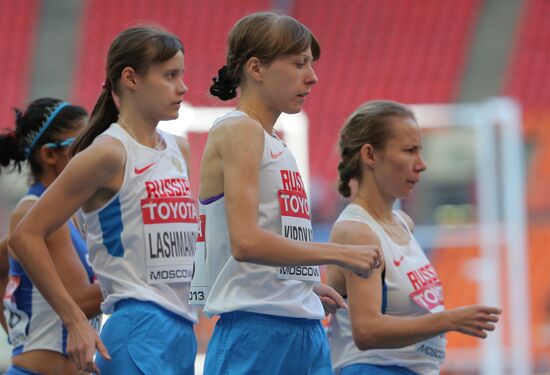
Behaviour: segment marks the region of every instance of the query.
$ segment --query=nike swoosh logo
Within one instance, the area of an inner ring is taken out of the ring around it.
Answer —
[[[287,149],[283,149],[283,150],[277,153],[275,153],[272,151],[270,151],[271,157],[272,159],[276,159],[280,157],[285,151]]]
[[[139,170],[136,166],[134,169],[135,174],[138,175],[142,174],[143,173],[148,169],[154,165],[156,163],[154,162],[150,164],[140,169]]]
[[[397,260],[393,260],[394,265],[397,267],[399,267],[401,264],[404,258],[404,256],[402,256]]]

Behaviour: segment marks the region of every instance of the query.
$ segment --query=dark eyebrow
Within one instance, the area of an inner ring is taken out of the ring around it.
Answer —
[[[185,70],[185,69],[174,68],[172,69],[168,69],[167,68],[166,73],[176,73],[181,72],[183,74]]]

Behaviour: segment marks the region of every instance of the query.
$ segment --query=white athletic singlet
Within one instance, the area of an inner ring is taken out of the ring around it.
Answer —
[[[357,221],[367,224],[379,239],[384,258],[385,268],[382,289],[382,313],[395,316],[409,317],[444,311],[441,282],[434,269],[398,211],[393,212],[407,229],[410,239],[406,245],[396,244],[366,210],[355,204],[349,204],[340,215],[337,221]],[[439,374],[439,368],[445,357],[446,340],[444,335],[439,335],[432,338],[406,347],[394,349],[376,349],[361,351],[357,348],[353,340],[348,310],[338,310],[331,322],[329,329],[329,339],[335,372],[348,365],[363,363],[377,365],[392,365],[405,367],[419,374],[426,375]]]
[[[238,310],[279,316],[315,319],[324,319],[324,311],[319,298],[313,291],[313,285],[320,282],[320,272],[318,266],[276,267],[236,261],[232,255],[225,208],[224,196],[200,203],[202,236],[199,235],[194,277],[190,296],[191,303],[206,302],[204,310],[206,315],[210,316]],[[301,177],[294,158],[290,151],[280,139],[264,131],[264,148],[259,168],[258,189],[259,194],[258,223],[260,227],[288,238],[301,241],[312,241],[312,231],[308,200]],[[248,115],[239,111],[232,111],[215,121],[213,127],[226,119]]]
[[[191,193],[186,164],[176,141],[171,135],[158,130],[166,144],[165,150],[156,150],[142,145],[136,141],[117,124],[113,124],[101,135],[118,139],[124,146],[126,153],[124,180],[120,189],[102,208],[84,214],[87,226],[87,238],[92,266],[101,286],[104,297],[101,310],[108,314],[112,313],[116,302],[128,298],[153,302],[193,322],[197,321],[196,310],[187,304],[192,273],[196,237],[198,229],[196,209]]]

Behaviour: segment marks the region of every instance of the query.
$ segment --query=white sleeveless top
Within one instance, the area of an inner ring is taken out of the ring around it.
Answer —
[[[117,301],[130,298],[152,302],[193,322],[197,321],[196,311],[187,302],[192,272],[196,238],[198,229],[196,208],[191,193],[186,164],[176,141],[170,134],[157,130],[167,144],[165,150],[156,150],[142,145],[136,141],[117,124],[113,124],[101,135],[118,139],[126,150],[126,160],[123,183],[119,191],[101,208],[84,214],[87,226],[87,239],[92,266],[101,286],[104,297],[101,311],[111,314]]]
[[[357,221],[367,224],[379,239],[384,258],[385,268],[382,289],[382,312],[389,315],[405,317],[419,316],[444,310],[441,282],[434,269],[398,211],[393,212],[407,229],[411,240],[405,245],[396,244],[366,210],[355,204],[348,204],[336,221]],[[439,374],[439,368],[445,357],[446,340],[444,335],[439,335],[432,338],[406,347],[394,349],[376,349],[360,351],[353,340],[349,314],[347,310],[338,310],[330,323],[329,336],[334,369],[338,373],[343,367],[354,364],[392,365],[405,367],[416,373],[424,375]]]
[[[276,267],[236,261],[232,255],[223,195],[210,203],[200,202],[202,235],[198,238],[195,270],[190,297],[191,303],[205,303],[204,311],[207,317],[237,310],[288,317],[315,319],[324,319],[324,311],[319,298],[313,291],[313,285],[320,282],[319,266]],[[288,238],[303,241],[311,241],[312,233],[308,199],[294,157],[284,143],[276,137],[264,132],[264,148],[259,168],[258,189],[259,194],[258,223],[260,227]],[[244,112],[232,111],[215,121],[214,126],[229,118],[247,116]]]

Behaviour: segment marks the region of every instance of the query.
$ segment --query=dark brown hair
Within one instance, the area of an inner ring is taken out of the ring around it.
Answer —
[[[97,136],[105,131],[113,122],[117,121],[119,113],[114,101],[112,93],[119,94],[118,82],[125,67],[131,67],[140,75],[146,74],[151,65],[163,62],[171,58],[179,51],[184,51],[182,42],[174,35],[157,27],[147,26],[139,26],[126,29],[117,36],[110,47],[107,58],[107,76],[103,86],[103,90],[94,107],[91,116],[89,126],[77,137],[70,154],[74,155],[89,146]]]
[[[345,197],[349,197],[351,193],[349,183],[352,178],[356,178],[360,180],[361,176],[360,160],[360,151],[363,145],[370,144],[377,150],[383,149],[391,134],[391,118],[410,118],[416,120],[414,113],[406,106],[398,102],[377,100],[379,101],[370,101],[365,103],[355,110],[347,120],[340,132],[339,146],[340,160],[338,165],[339,177],[339,182],[338,189],[341,195]]]
[[[319,59],[321,51],[318,41],[307,27],[295,19],[289,16],[266,12],[259,12],[241,18],[232,28],[228,37],[228,50],[225,64],[218,72],[218,76],[213,79],[213,83],[209,90],[211,94],[218,97],[222,100],[228,100],[237,96],[236,90],[241,82],[244,64],[252,57],[256,57],[263,63],[268,64],[280,56],[295,54],[305,51],[310,46],[314,60]]]

